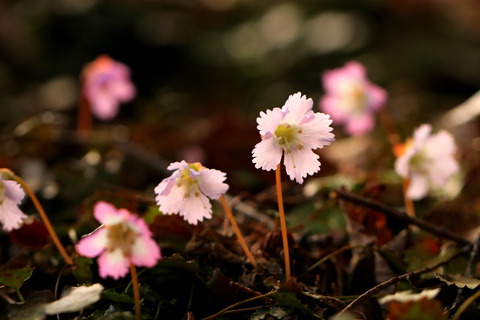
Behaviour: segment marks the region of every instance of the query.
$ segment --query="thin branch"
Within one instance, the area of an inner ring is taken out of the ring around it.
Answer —
[[[232,309],[242,304],[257,300],[263,299],[272,295],[279,291],[275,290],[259,296],[255,296],[241,301],[235,303],[221,310],[215,314],[202,319],[203,320],[210,320],[214,319]]]
[[[480,234],[478,234],[476,239],[473,245],[472,249],[470,253],[470,257],[465,270],[464,275],[464,276],[468,277],[472,277],[474,274],[474,268],[477,264],[480,253]],[[454,302],[449,310],[451,312],[461,305],[460,304],[464,301],[463,295],[464,289],[463,287],[458,289],[456,297],[454,301]]]
[[[365,299],[374,295],[378,293],[384,289],[399,282],[404,280],[408,280],[409,278],[418,276],[432,271],[440,267],[449,263],[470,249],[470,245],[462,250],[453,255],[447,259],[443,261],[439,262],[432,266],[426,267],[410,272],[403,274],[399,276],[395,276],[385,281],[366,291],[366,292],[359,296],[343,309],[337,316],[337,317],[349,311],[355,306]]]
[[[436,226],[418,218],[408,216],[405,212],[394,209],[375,201],[352,193],[344,190],[338,190],[333,192],[333,195],[350,202],[375,210],[383,213],[387,215],[403,221],[409,224],[415,225],[422,229],[442,238],[452,240],[463,245],[471,245],[471,242],[444,228]]]

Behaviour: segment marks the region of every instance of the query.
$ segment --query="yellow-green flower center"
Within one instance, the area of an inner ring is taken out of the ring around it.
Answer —
[[[200,193],[198,185],[198,181],[196,178],[192,178],[190,174],[190,169],[193,169],[195,171],[199,171],[204,167],[199,163],[195,163],[193,164],[189,164],[189,169],[183,169],[181,172],[180,177],[177,182],[178,187],[182,186],[185,188],[185,192],[184,197],[186,198],[190,197],[191,194],[194,194],[197,198],[200,194]]]
[[[107,226],[109,240],[107,250],[112,251],[118,248],[122,250],[125,255],[130,255],[131,249],[138,235],[132,228],[125,223],[122,222],[111,226]]]
[[[280,124],[277,128],[274,133],[280,146],[281,146],[287,149],[289,148],[289,146],[297,142],[298,138],[297,136],[299,132],[295,127],[288,124]]]

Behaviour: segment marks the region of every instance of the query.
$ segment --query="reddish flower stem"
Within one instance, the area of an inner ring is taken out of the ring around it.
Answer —
[[[73,261],[67,253],[64,247],[61,243],[48,217],[35,194],[33,192],[23,179],[16,175],[11,171],[7,173],[9,173],[13,180],[19,183],[21,186],[31,199],[35,206],[41,218],[55,245],[65,261],[69,265],[74,265]],[[6,172],[5,169],[2,169],[3,172]]]
[[[135,320],[141,320],[141,313],[140,294],[139,287],[138,278],[135,265],[130,260],[130,270],[132,282],[132,288],[134,296],[135,314]]]
[[[281,166],[282,165],[278,164],[276,170],[276,185],[277,199],[279,211],[280,223],[281,227],[282,239],[284,251],[285,270],[286,276],[286,281],[290,281],[289,280],[291,276],[290,266],[289,247],[287,234],[286,221],[283,202],[283,198],[281,182]]]
[[[237,224],[224,196],[225,195],[221,195],[220,200],[228,218],[233,228],[237,238],[243,250],[248,258],[250,262],[253,266],[256,266],[256,261],[248,247],[244,238]]]
[[[410,197],[407,196],[408,187],[409,187],[410,180],[409,178],[405,178],[404,180],[403,178],[403,182],[402,186],[404,199],[405,209],[406,213],[411,217],[416,217],[415,209],[413,201]]]
[[[77,129],[77,133],[81,138],[86,138],[90,135],[92,128],[92,114],[89,102],[81,91],[80,95],[78,108]]]

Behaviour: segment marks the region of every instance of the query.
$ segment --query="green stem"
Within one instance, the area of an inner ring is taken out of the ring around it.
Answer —
[[[18,297],[21,302],[25,302],[25,301],[22,295],[19,290],[19,288],[15,288],[16,293]]]

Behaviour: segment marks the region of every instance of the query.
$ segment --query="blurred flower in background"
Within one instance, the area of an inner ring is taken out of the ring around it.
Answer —
[[[134,98],[136,91],[134,86],[130,79],[130,72],[128,67],[122,63],[116,61],[105,55],[101,55],[95,60],[87,65],[84,69],[82,74],[83,84],[83,94],[90,104],[92,112],[97,118],[104,120],[111,120],[118,114],[119,104],[127,102]]]
[[[459,166],[454,156],[457,149],[453,137],[447,131],[443,130],[435,134],[431,134],[432,127],[428,124],[424,124],[415,130],[413,135],[413,139],[408,140],[401,148],[397,148],[398,157],[395,163],[395,171],[403,178],[408,179],[408,184],[407,195],[410,199],[417,200],[426,196],[431,184],[437,187],[443,187],[455,173],[459,171]]]
[[[347,132],[353,135],[359,135],[367,133],[373,129],[375,120],[374,117],[375,112],[382,108],[387,98],[387,92],[383,89],[373,84],[367,79],[365,67],[361,64],[352,60],[340,68],[324,72],[322,76],[322,80],[326,93],[320,102],[320,109],[329,114],[336,123],[343,123]]]

